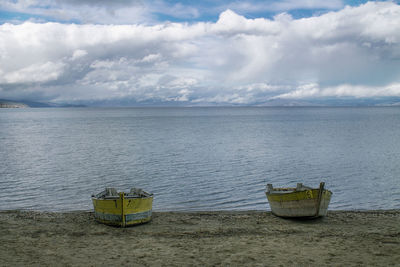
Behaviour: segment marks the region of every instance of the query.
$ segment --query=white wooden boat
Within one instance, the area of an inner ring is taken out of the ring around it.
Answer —
[[[318,217],[326,215],[332,192],[324,188],[325,183],[321,181],[319,188],[313,188],[305,186],[301,183],[298,183],[296,188],[274,188],[272,184],[268,184],[266,194],[269,203],[273,214],[280,217]]]

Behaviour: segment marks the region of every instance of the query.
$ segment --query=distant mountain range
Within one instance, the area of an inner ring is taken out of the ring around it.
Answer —
[[[247,104],[215,103],[202,103],[182,102],[155,102],[151,101],[147,102],[137,102],[131,99],[108,100],[100,101],[81,102],[78,104],[64,104],[48,102],[41,102],[22,100],[14,100],[0,99],[0,108],[55,108],[78,107],[221,107],[246,106],[269,107],[309,107],[316,106],[325,107],[330,106],[334,107],[347,106],[400,106],[400,98],[361,99],[341,99],[333,98],[331,99],[321,99],[299,100],[275,99],[259,103]]]
[[[45,102],[25,101],[26,100],[19,101],[3,99],[0,99],[0,108],[50,108],[71,107],[87,107],[84,105],[64,104],[58,104],[49,102]]]
[[[287,106],[285,107],[291,106],[295,107],[296,106],[325,106],[340,107],[351,106],[355,107],[360,106],[400,106],[400,99],[398,98],[384,97],[386,98],[377,98],[373,99],[363,98],[358,99],[352,98],[328,98],[320,99],[298,100],[278,99],[270,100],[266,102],[258,104],[257,106]]]

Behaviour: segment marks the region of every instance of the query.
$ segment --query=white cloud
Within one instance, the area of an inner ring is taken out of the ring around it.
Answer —
[[[314,98],[337,97],[335,98],[346,97],[362,98],[381,97],[383,96],[388,97],[400,97],[400,83],[394,83],[386,86],[375,86],[357,85],[343,84],[335,86],[325,87],[321,87],[317,84],[308,84],[302,85],[298,87],[294,90],[287,93],[281,94],[273,97],[270,99],[305,99]]]
[[[156,54],[151,54],[147,55],[140,60],[141,62],[152,63],[150,62],[155,62],[161,59],[161,55],[158,53]]]
[[[85,56],[86,54],[87,56],[87,52],[84,50],[78,49],[74,51],[72,56],[71,59],[74,60],[78,59]]]
[[[150,26],[142,24],[124,25],[111,25],[44,23],[0,24],[0,84],[2,97],[47,97],[46,100],[67,101],[83,100],[87,101],[126,98],[135,101],[178,101],[198,103],[208,102],[245,104],[260,103],[277,98],[296,99],[334,97],[366,97],[399,96],[400,72],[400,6],[391,2],[373,2],[357,7],[347,7],[342,10],[308,18],[296,19],[285,13],[276,16],[272,20],[263,18],[249,19],[228,10],[222,13],[217,22],[179,23],[167,23]]]
[[[7,84],[26,83],[35,83],[46,82],[55,80],[59,77],[62,72],[65,65],[60,62],[56,63],[48,61],[42,64],[35,64],[13,71],[5,73],[4,71],[1,71],[0,83]]]

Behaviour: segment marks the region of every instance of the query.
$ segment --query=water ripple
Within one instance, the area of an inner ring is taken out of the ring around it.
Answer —
[[[91,209],[90,196],[106,187],[115,187],[120,190],[128,190],[132,187],[140,187],[155,194],[154,210],[269,210],[265,192],[266,183],[271,183],[275,186],[294,186],[299,182],[316,187],[322,180],[333,193],[330,209],[388,209],[400,207],[400,168],[397,164],[400,160],[400,109],[396,108],[186,108],[73,109],[49,109],[3,110],[0,114],[0,210],[11,209],[29,209],[61,211],[83,209]]]

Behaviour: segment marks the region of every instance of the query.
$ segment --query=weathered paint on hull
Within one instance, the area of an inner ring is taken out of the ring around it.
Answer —
[[[121,195],[119,198],[113,199],[102,199],[92,198],[94,209],[95,216],[96,220],[102,223],[110,225],[120,226],[122,227],[139,224],[147,222],[151,220],[152,212],[152,205],[153,197],[139,198],[125,198]]]
[[[272,213],[278,216],[283,217],[314,217],[325,216],[327,212],[328,207],[331,197],[332,193],[328,190],[323,190],[321,197],[321,202],[319,206],[319,210],[317,213],[319,197],[318,199],[319,189],[310,189],[310,190],[294,192],[286,193],[266,193],[271,209]]]

